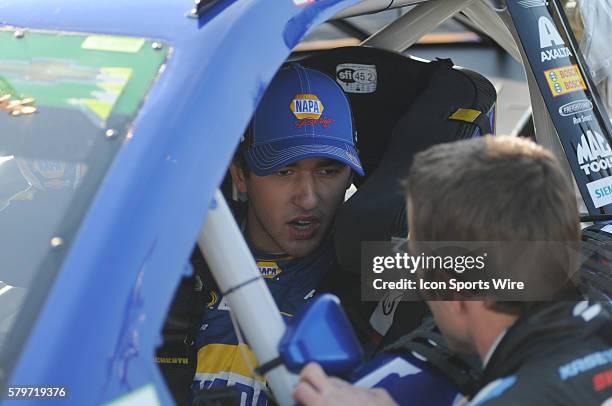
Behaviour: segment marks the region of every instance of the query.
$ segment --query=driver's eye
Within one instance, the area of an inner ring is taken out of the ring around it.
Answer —
[[[341,171],[338,168],[334,167],[330,167],[328,168],[321,168],[319,171],[320,174],[326,176],[331,176],[335,175]]]
[[[288,176],[292,174],[293,174],[293,170],[289,169],[280,169],[282,170],[278,170],[275,174],[278,176],[285,177],[283,176]]]

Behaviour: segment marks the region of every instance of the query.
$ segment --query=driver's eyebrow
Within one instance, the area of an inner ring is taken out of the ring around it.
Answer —
[[[346,166],[346,164],[330,158],[324,158],[324,159],[320,161],[317,165],[318,168],[329,167],[333,167],[340,168]]]

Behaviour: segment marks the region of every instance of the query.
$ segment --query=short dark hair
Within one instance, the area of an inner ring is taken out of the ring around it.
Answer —
[[[416,155],[409,173],[406,184],[408,197],[412,203],[412,239],[418,241],[580,241],[580,231],[577,206],[572,184],[563,174],[558,162],[551,152],[527,139],[507,136],[489,136],[480,138],[436,145]],[[520,314],[535,306],[535,303],[519,302],[497,302],[490,305],[493,310],[507,313]],[[550,269],[542,272],[560,272]]]
[[[250,169],[246,161],[244,154],[248,147],[248,142],[244,140],[244,136],[243,139],[238,146],[236,150],[232,161],[236,166],[242,170],[245,176],[248,176],[250,173]]]

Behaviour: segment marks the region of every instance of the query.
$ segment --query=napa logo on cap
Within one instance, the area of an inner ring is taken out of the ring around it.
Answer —
[[[323,104],[315,94],[310,94],[300,93],[295,96],[290,105],[291,110],[298,120],[309,119],[307,118],[315,119],[319,119],[323,112],[324,108]]]

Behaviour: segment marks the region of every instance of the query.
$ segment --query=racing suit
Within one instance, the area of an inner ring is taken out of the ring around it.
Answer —
[[[469,406],[538,405],[612,405],[612,319],[609,312],[600,303],[589,307],[586,302],[561,302],[546,306],[530,315],[520,318],[504,335],[485,367],[480,390],[470,402]]]
[[[199,330],[196,334],[197,362],[196,371],[192,388],[196,392],[201,389],[208,389],[232,385],[239,393],[241,404],[262,406],[267,404],[268,397],[265,379],[260,376],[254,376],[251,368],[258,365],[253,353],[246,344],[240,344],[245,348],[241,349],[229,314],[230,309],[226,300],[215,288],[209,291],[209,301],[202,318]],[[284,319],[290,318],[299,312],[319,287],[323,277],[334,264],[333,240],[328,237],[316,251],[305,257],[293,258],[283,255],[267,254],[251,249],[263,277]],[[248,360],[246,362],[243,352],[247,354]]]

